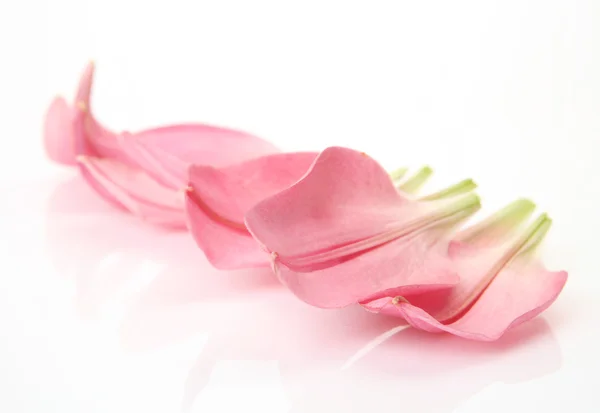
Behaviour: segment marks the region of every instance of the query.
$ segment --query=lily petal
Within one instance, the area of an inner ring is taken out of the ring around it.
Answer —
[[[174,191],[159,184],[138,168],[134,168],[114,160],[83,156],[78,156],[82,171],[88,181],[97,191],[109,201],[152,223],[175,228],[185,228],[184,201],[182,193]]]
[[[498,275],[471,309],[462,317],[453,323],[449,324],[443,324],[419,307],[401,301],[396,305],[398,313],[414,327],[431,332],[447,332],[468,339],[484,341],[493,341],[498,339],[508,330],[539,315],[554,302],[562,290],[568,278],[567,271],[548,271],[538,262],[524,262],[514,264],[502,271]]]
[[[125,136],[128,156],[157,180],[164,185],[180,187],[187,179],[187,170],[190,164],[197,164],[221,167],[238,163],[264,155],[279,152],[278,148],[269,142],[244,132],[236,130],[202,124],[185,124],[158,128],[137,133],[133,135]]]
[[[231,269],[269,266],[269,257],[254,240],[244,226],[244,214],[260,201],[290,186],[304,175],[316,157],[317,153],[301,153],[286,153],[267,155],[234,165],[220,168],[208,166],[194,165],[189,168],[189,189],[186,196],[186,209],[188,216],[188,225],[194,238],[213,266],[222,269]]]
[[[383,299],[363,304],[367,310],[402,317],[415,327],[432,332],[446,331],[462,337],[478,340],[496,340],[509,328],[532,318],[544,310],[556,299],[568,279],[565,271],[553,272],[546,270],[539,261],[529,256],[549,229],[550,221],[545,215],[541,216],[520,235],[508,241],[501,242],[517,229],[532,210],[533,204],[525,200],[519,200],[483,223],[465,231],[458,236],[463,242],[453,242],[450,253],[461,279],[460,283],[451,289],[437,294],[398,297],[392,300]],[[482,228],[489,228],[492,236],[483,236]]]
[[[50,105],[46,113],[44,124],[44,144],[45,150],[49,158],[58,163],[68,165],[76,165],[76,158],[73,129],[72,127],[74,115],[73,110],[62,97],[56,97]]]
[[[75,99],[75,114],[73,122],[73,126],[75,141],[75,150],[78,155],[90,156],[102,158],[110,158],[129,163],[128,159],[125,155],[119,143],[119,138],[117,134],[107,129],[96,120],[92,113],[91,102],[92,89],[94,76],[95,66],[94,62],[90,62],[85,69],[80,79],[78,88]]]
[[[324,250],[346,243],[366,238],[395,224],[402,215],[397,210],[407,202],[398,192],[385,170],[376,162],[366,155],[348,148],[332,147],[321,152],[308,172],[299,182],[278,194],[259,203],[246,216],[246,224],[252,234],[272,252],[276,252],[280,257],[287,256],[305,255],[317,250]],[[332,233],[331,228],[337,228],[336,233]]]
[[[340,307],[367,300],[404,292],[429,291],[447,287],[459,281],[448,262],[447,244],[442,241],[449,229],[479,208],[479,199],[475,194],[426,202],[415,201],[402,196],[395,187],[390,177],[378,163],[364,154],[347,148],[333,147],[323,151],[303,178],[291,187],[259,203],[246,214],[246,226],[253,236],[273,258],[274,268],[281,281],[296,295],[307,303],[324,308]]]

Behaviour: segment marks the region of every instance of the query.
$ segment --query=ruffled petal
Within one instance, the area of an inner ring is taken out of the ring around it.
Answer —
[[[449,251],[453,266],[460,277],[460,283],[450,289],[430,294],[406,295],[362,303],[367,310],[378,313],[402,317],[414,327],[433,332],[446,331],[462,337],[477,340],[496,340],[508,329],[532,318],[543,311],[558,297],[568,277],[565,271],[553,272],[546,270],[538,260],[530,256],[550,228],[551,220],[543,213],[532,224],[519,234],[514,234],[535,207],[532,202],[525,200],[519,200],[488,219],[458,234]]]
[[[404,206],[407,202],[394,186],[388,173],[375,161],[366,155],[351,149],[339,147],[330,147],[321,152],[308,172],[302,179],[289,188],[259,203],[246,214],[247,227],[257,240],[282,257],[302,256],[362,239],[383,232],[397,223],[405,214]]]
[[[509,329],[533,318],[542,312],[554,302],[562,290],[567,280],[568,274],[564,271],[552,272],[547,270],[538,262],[516,264],[500,272],[494,280],[472,307],[458,320],[450,324],[443,324],[419,307],[406,302],[399,302],[393,305],[389,299],[387,304],[380,303],[381,313],[401,316],[414,327],[431,332],[446,332],[472,340],[489,341],[497,340]]]
[[[284,153],[264,156],[224,168],[196,165],[189,168],[189,188],[186,198],[186,206],[189,227],[197,243],[215,267],[223,269],[232,269],[265,266],[269,265],[269,256],[259,246],[246,229],[244,222],[244,214],[258,202],[290,186],[304,175],[316,157],[317,153]]]

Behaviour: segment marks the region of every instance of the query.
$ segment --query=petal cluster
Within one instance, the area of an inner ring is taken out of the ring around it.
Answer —
[[[202,124],[186,124],[166,126],[133,133],[125,131],[116,133],[103,126],[92,113],[91,99],[95,65],[91,62],[82,73],[73,105],[69,105],[62,97],[56,97],[47,110],[44,129],[44,141],[46,152],[52,160],[65,165],[77,165],[82,175],[93,189],[105,199],[114,205],[137,215],[150,222],[174,228],[185,228],[186,224],[183,189],[187,186],[187,171],[191,164],[211,166],[217,168],[226,167],[259,156],[280,151],[270,142],[241,131]]]
[[[430,332],[446,332],[471,340],[492,341],[501,337],[506,331],[540,314],[558,298],[568,278],[567,272],[547,270],[535,252],[552,224],[546,213],[530,220],[536,205],[522,198],[475,224],[467,224],[478,211],[481,203],[472,180],[464,180],[441,191],[423,196],[416,193],[433,172],[427,166],[408,179],[404,167],[390,173],[366,153],[343,147],[329,147],[319,152],[282,152],[269,142],[245,132],[202,124],[171,125],[137,132],[113,132],[101,124],[92,113],[91,104],[94,65],[90,63],[83,73],[72,106],[63,97],[56,97],[47,110],[44,128],[44,145],[49,158],[60,164],[77,167],[88,184],[108,202],[149,222],[171,228],[188,228],[195,243],[214,267],[227,270],[271,266],[276,277],[297,298],[313,306],[330,309],[360,304],[368,312],[400,318],[415,328]]]
[[[485,220],[459,231],[458,226],[479,209],[479,198],[460,184],[428,196],[417,198],[404,195],[377,162],[363,153],[347,148],[332,147],[321,152],[306,175],[294,185],[259,203],[246,214],[246,226],[266,253],[270,254],[277,277],[299,298],[315,307],[332,308],[360,303],[367,311],[400,317],[416,328],[431,332],[448,332],[468,339],[490,341],[498,339],[510,328],[534,317],[548,307],[558,296],[567,281],[567,272],[547,271],[533,253],[552,223],[544,213],[523,229],[523,224],[534,210],[534,203],[525,199],[516,201]]]

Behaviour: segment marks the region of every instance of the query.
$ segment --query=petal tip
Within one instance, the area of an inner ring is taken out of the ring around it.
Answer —
[[[515,201],[515,204],[520,206],[522,208],[535,208],[536,206],[535,202],[528,198],[520,198]]]
[[[434,172],[432,167],[428,165],[426,165],[422,168],[422,172],[429,175],[433,173]]]

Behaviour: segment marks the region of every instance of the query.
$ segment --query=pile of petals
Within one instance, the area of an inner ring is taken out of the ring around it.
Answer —
[[[446,332],[471,340],[494,341],[513,327],[535,317],[551,305],[562,291],[568,277],[565,271],[548,271],[534,253],[552,224],[546,213],[530,220],[536,205],[526,199],[518,199],[492,215],[471,225],[467,221],[481,208],[473,181],[466,180],[426,196],[415,195],[432,172],[427,166],[408,179],[404,168],[388,173],[378,162],[362,152],[342,147],[330,147],[320,152],[282,152],[269,142],[245,132],[202,124],[173,125],[137,132],[112,132],[97,121],[90,107],[94,66],[90,63],[82,75],[72,106],[60,97],[54,99],[45,116],[44,144],[49,157],[60,164],[76,166],[89,185],[108,202],[151,223],[175,229],[188,229],[211,264],[220,270],[270,266],[280,281],[300,300],[320,308],[337,308],[360,304],[366,311],[401,318],[415,328],[431,332]]]

